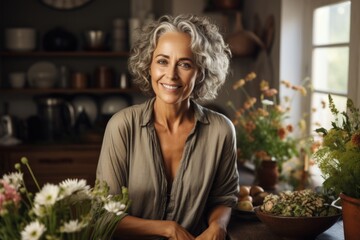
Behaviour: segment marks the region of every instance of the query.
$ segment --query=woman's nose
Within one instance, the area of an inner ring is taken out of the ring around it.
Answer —
[[[177,69],[175,64],[175,66],[171,65],[169,65],[167,69],[167,73],[166,74],[169,79],[174,80],[178,79],[178,74]]]

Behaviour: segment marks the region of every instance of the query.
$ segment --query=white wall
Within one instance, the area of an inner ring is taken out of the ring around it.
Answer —
[[[304,78],[303,73],[303,51],[304,47],[303,38],[303,22],[304,14],[303,16],[304,3],[303,1],[293,0],[282,0],[280,39],[280,61],[279,68],[280,80],[287,80],[294,84],[300,84]],[[293,101],[293,107],[290,114],[293,120],[293,124],[296,125],[297,119],[300,119],[302,114],[302,102],[304,98],[296,94]],[[285,88],[284,86],[280,86],[280,97],[282,98],[287,95],[293,96],[293,91]]]

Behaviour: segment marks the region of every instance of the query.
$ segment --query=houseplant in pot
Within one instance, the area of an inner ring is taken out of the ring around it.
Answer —
[[[333,194],[340,197],[343,214],[345,239],[357,239],[360,234],[360,145],[360,114],[359,109],[355,107],[353,102],[350,98],[347,101],[346,111],[340,113],[333,101],[331,95],[329,95],[329,107],[335,118],[330,129],[320,128],[315,131],[321,134],[323,139],[321,148],[313,154],[313,158],[318,164],[324,178],[323,187],[329,194]]]
[[[259,84],[259,97],[254,97],[249,94],[248,88],[256,82],[256,74],[252,72],[248,74],[245,78],[239,80],[233,85],[233,89],[240,91],[245,98],[244,102],[239,108],[232,102],[227,103],[235,112],[236,116],[233,122],[236,129],[237,139],[238,155],[239,159],[244,159],[249,160],[254,164],[257,184],[266,189],[274,189],[282,169],[283,163],[294,157],[299,155],[299,146],[298,148],[299,138],[292,134],[295,128],[288,120],[291,107],[292,99],[289,97],[283,100],[280,105],[277,88],[270,88],[269,82],[262,80]],[[293,90],[295,92],[306,96],[306,88],[298,85],[293,85],[285,80],[280,83]],[[272,179],[263,179],[267,176],[272,177]],[[269,166],[273,169],[267,170]]]

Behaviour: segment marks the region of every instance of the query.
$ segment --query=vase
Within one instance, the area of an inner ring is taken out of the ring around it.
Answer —
[[[341,202],[342,208],[343,219],[343,223],[345,239],[348,240],[352,240],[359,239],[360,233],[360,199],[353,198],[348,196],[343,193],[340,193]]]
[[[236,15],[235,28],[233,33],[229,35],[226,39],[226,41],[229,45],[231,51],[234,55],[246,57],[255,56],[259,49],[259,48],[263,47],[263,45],[262,41],[256,34],[251,31],[245,30],[242,23],[242,16],[240,12],[237,12]]]
[[[263,188],[265,190],[273,190],[276,188],[276,184],[278,183],[279,176],[279,172],[278,168],[277,163],[276,161],[268,160],[262,160],[260,164],[256,171],[257,177],[256,175],[257,184]]]

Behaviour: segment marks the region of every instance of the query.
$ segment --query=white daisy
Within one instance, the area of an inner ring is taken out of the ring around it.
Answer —
[[[106,203],[104,206],[105,209],[109,212],[116,213],[114,214],[118,215],[122,214],[124,209],[125,209],[126,206],[123,204],[119,202],[109,201],[111,202]]]
[[[76,220],[71,220],[67,222],[64,223],[60,228],[60,232],[65,233],[71,233],[80,231],[80,230],[86,226],[86,224],[82,222],[79,222],[77,218]]]
[[[20,187],[23,181],[23,173],[15,172],[12,173],[3,175],[3,180],[9,184],[13,186],[17,189]]]
[[[37,221],[35,221],[28,224],[21,233],[21,239],[24,240],[38,240],[46,230],[45,226],[41,223]]]
[[[271,105],[269,106],[274,105],[274,102],[270,100],[266,99],[264,99],[263,101],[262,99],[262,104],[267,105]]]
[[[81,191],[86,191],[90,189],[90,186],[86,185],[86,180],[82,179],[81,180],[75,179],[67,179],[63,181],[59,184],[59,185],[61,189],[61,193],[64,197],[69,196],[76,192]]]
[[[61,190],[60,191],[60,199],[73,195],[74,193],[85,193],[87,199],[90,195],[89,190],[90,192],[90,187],[91,186],[87,185],[86,180],[82,179],[81,180],[75,179],[69,179],[62,181],[59,185]],[[83,197],[85,197],[81,194],[79,195]]]
[[[37,204],[35,204],[33,208],[32,209],[32,210],[36,216],[41,217],[45,216],[46,214],[46,208],[44,206]]]
[[[40,192],[36,193],[34,203],[37,204],[48,206],[51,206],[55,204],[58,198],[58,195],[60,190],[58,186],[53,184],[49,184],[49,183],[44,185]]]

